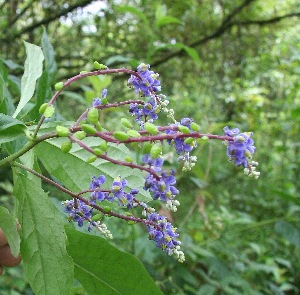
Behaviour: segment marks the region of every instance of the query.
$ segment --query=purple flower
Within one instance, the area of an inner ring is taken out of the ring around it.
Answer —
[[[169,144],[174,143],[174,144],[175,149],[178,155],[183,154],[190,153],[193,149],[196,146],[194,145],[193,145],[185,143],[183,138],[174,138],[176,139],[168,140],[167,140]],[[192,133],[191,127],[190,126],[193,121],[192,119],[188,118],[183,118],[180,122],[180,124],[189,128]],[[169,129],[171,130],[166,130],[166,134],[175,134],[178,132],[173,130]],[[171,127],[179,125],[177,124],[179,123],[171,125],[170,125]]]
[[[102,98],[106,98],[108,90],[105,88],[104,90],[103,88],[102,94]]]
[[[158,107],[154,96],[151,96],[148,100],[144,105],[140,105],[136,103],[130,104],[129,111],[129,113],[133,116],[135,116],[135,121],[137,121],[142,128],[146,120],[152,123],[154,120],[158,119],[157,111],[157,107]]]
[[[156,246],[167,252],[170,256],[175,250],[179,249],[181,242],[176,239],[180,235],[176,232],[176,228],[174,228],[170,222],[168,222],[166,217],[155,212],[147,215],[147,221],[148,219],[147,228],[149,235],[149,239],[156,241]]]
[[[126,193],[124,190],[127,184],[127,180],[123,179],[123,180],[119,177],[114,180],[114,181],[111,188],[111,193],[108,199],[110,201],[118,200],[117,201],[120,207],[121,206],[125,206],[129,209],[133,208],[136,204],[137,203],[133,200],[135,199],[135,195],[138,194],[139,190],[135,188],[130,191],[130,193]]]
[[[102,99],[97,97],[98,98],[94,98],[92,104],[93,107],[96,107],[102,105]]]
[[[251,137],[253,133],[252,132],[248,133],[240,133],[240,131],[237,127],[231,130],[226,126],[224,130],[225,135],[233,137],[233,139],[235,140],[226,142],[227,146],[227,155],[230,161],[234,160],[235,165],[238,166],[243,166],[246,168],[249,166],[248,159],[251,159],[254,152],[255,152],[256,148],[255,148],[253,139],[251,139]]]
[[[142,95],[147,97],[151,95],[151,91],[157,92],[161,90],[160,82],[158,79],[159,75],[149,70],[150,66],[143,63],[137,67],[137,71],[139,75],[142,79],[138,78],[137,76],[133,75],[129,78],[128,83],[134,87],[136,93],[140,93]]]
[[[74,200],[73,200],[69,200],[64,202],[63,203],[65,207],[65,212],[68,213],[68,218],[70,222],[72,220],[77,223],[79,227],[82,227],[85,220],[90,220],[92,216],[93,208],[87,205],[83,202],[79,200],[78,199],[75,204]]]
[[[152,174],[148,174],[148,175],[145,182],[144,189],[149,191],[153,193],[153,196],[152,196],[154,200],[159,199],[164,202],[167,202],[168,200],[172,200],[179,192],[175,186],[176,182],[176,180],[174,176],[174,170],[173,172],[172,170],[171,175],[169,175],[163,171],[159,180],[155,178]]]
[[[97,97],[93,99],[92,106],[95,107],[102,105],[103,101],[102,103],[102,99],[106,98],[107,94],[107,89],[105,89],[107,88],[103,89],[102,94],[102,98]]]
[[[144,163],[149,165],[151,169],[157,172],[161,171],[162,170],[161,166],[162,167],[164,162],[163,158],[159,157],[154,159],[152,158],[151,158],[150,154],[147,154],[143,156],[142,160]]]

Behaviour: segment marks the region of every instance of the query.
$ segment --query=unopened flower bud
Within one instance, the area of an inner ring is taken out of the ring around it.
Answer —
[[[92,163],[97,160],[97,156],[92,156],[88,158],[86,162],[88,163]]]
[[[74,133],[73,136],[78,139],[81,140],[85,138],[86,137],[86,133],[83,131],[78,131]]]
[[[94,108],[91,108],[88,113],[87,116],[87,120],[91,123],[96,124],[98,122],[99,118],[99,116],[98,109]]]
[[[84,132],[88,134],[96,134],[97,131],[96,128],[95,128],[92,126],[88,124],[82,124],[82,126],[81,126]]]
[[[94,61],[93,65],[96,70],[101,70],[108,69],[106,68],[108,67],[103,64],[98,63],[100,62]]]
[[[63,82],[60,82],[56,83],[54,87],[55,87],[55,90],[59,91],[63,89],[64,85],[64,83]]]
[[[43,114],[46,109],[48,105],[48,103],[45,103],[41,105],[39,109],[39,113],[42,114]]]
[[[121,131],[116,131],[112,134],[114,138],[118,140],[123,141],[127,140],[129,137],[130,136],[126,133]]]
[[[152,145],[151,149],[150,150],[150,154],[151,158],[155,159],[156,158],[159,156],[162,150],[162,148],[161,144],[157,144],[159,143]]]
[[[122,125],[126,127],[127,128],[132,128],[132,125],[129,120],[125,118],[121,118],[121,121]]]
[[[194,131],[199,131],[200,130],[200,126],[197,124],[193,122],[190,124],[191,129]]]
[[[107,142],[106,141],[102,141],[99,146],[99,147],[102,151],[106,152],[108,148]]]
[[[138,131],[131,129],[132,130],[128,130],[127,133],[130,137],[140,137],[140,133]]]
[[[189,128],[187,127],[188,126],[178,125],[178,130],[183,133],[185,134],[189,134],[191,132]]]
[[[51,118],[53,115],[55,111],[55,110],[54,106],[50,105],[48,106],[47,106],[44,112],[44,116],[47,118]]]
[[[154,125],[154,124],[147,122],[144,125],[144,129],[148,132],[153,135],[158,134],[159,131],[158,130],[157,126]]]
[[[68,128],[67,127],[58,125],[57,127],[56,125],[56,131],[58,135],[58,136],[62,137],[66,137],[68,136],[70,132]]]

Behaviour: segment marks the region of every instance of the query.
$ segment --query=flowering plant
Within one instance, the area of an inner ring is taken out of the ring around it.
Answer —
[[[245,174],[258,179],[259,173],[255,170],[258,163],[251,160],[255,148],[252,133],[242,132],[237,128],[231,129],[226,126],[223,135],[203,134],[199,125],[190,118],[177,119],[167,97],[161,93],[161,86],[158,74],[151,70],[149,65],[141,63],[135,71],[123,68],[111,69],[94,61],[95,70],[90,72],[82,72],[64,82],[55,83],[56,92],[49,101],[38,105],[41,116],[36,124],[27,125],[17,119],[24,110],[34,91],[35,83],[42,71],[36,71],[23,83],[20,103],[13,114],[1,114],[1,143],[8,143],[18,139],[22,144],[21,148],[11,151],[5,146],[9,155],[0,161],[0,167],[11,165],[14,175],[15,195],[18,200],[18,211],[17,216],[21,225],[21,254],[23,258],[26,276],[36,294],[48,294],[49,290],[55,288],[55,294],[70,294],[74,266],[76,277],[89,292],[93,293],[90,285],[95,284],[107,295],[106,290],[119,290],[118,284],[95,266],[81,266],[86,262],[82,256],[82,245],[96,245],[98,241],[64,225],[57,210],[43,190],[41,180],[69,196],[62,203],[69,222],[75,223],[79,227],[86,227],[89,232],[98,231],[111,240],[112,234],[105,223],[106,217],[114,217],[124,220],[129,224],[143,224],[148,233],[148,238],[154,241],[156,246],[180,262],[185,262],[185,256],[180,247],[181,243],[177,230],[164,215],[158,213],[152,205],[153,200],[161,202],[165,208],[174,212],[178,210],[180,193],[176,186],[176,171],[166,169],[162,143],[166,142],[175,149],[184,171],[190,171],[196,164],[197,158],[191,154],[197,146],[197,141],[210,139],[219,140],[227,146],[227,156],[235,165],[244,167]],[[125,74],[129,76],[127,85],[135,91],[132,99],[110,103],[108,90],[103,88],[101,97],[94,98],[93,103],[73,122],[55,121],[56,103],[61,94],[73,83],[86,77],[112,74]],[[121,121],[121,127],[115,129],[102,123],[99,118],[106,110],[128,107]],[[44,58],[40,48],[27,43],[26,47],[28,56],[24,77],[38,56],[40,67]],[[134,265],[144,274],[142,279],[148,287],[146,291],[161,294],[140,265],[131,261],[129,265]],[[20,244],[18,235],[15,231],[7,236],[11,243],[13,253],[18,255]],[[134,144],[144,151],[140,158],[133,160],[127,147]],[[165,114],[171,120],[167,126],[159,126],[155,123],[161,114]],[[144,287],[133,292],[134,280],[128,288],[123,294],[146,294]],[[0,224],[7,233],[15,226],[11,220],[9,224]],[[48,172],[48,177],[41,173],[39,161]],[[102,247],[109,252],[114,253],[108,244]],[[85,249],[86,258],[93,259]],[[99,281],[109,281],[109,287]],[[10,216],[7,211],[3,211],[5,215]],[[95,268],[97,274],[91,275]],[[108,254],[108,260],[114,258]],[[55,268],[55,277],[51,274]]]

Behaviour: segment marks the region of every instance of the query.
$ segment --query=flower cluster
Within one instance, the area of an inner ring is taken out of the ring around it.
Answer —
[[[105,182],[105,175],[101,175],[98,178],[94,177],[93,178],[89,188],[95,190],[91,194],[90,198],[92,202],[96,202],[97,200],[101,202],[105,200],[112,202],[116,200],[120,206],[125,206],[129,209],[133,208],[136,204],[134,201],[136,195],[138,194],[139,190],[135,188],[130,191],[130,193],[126,193],[124,190],[127,184],[127,180],[123,179],[119,177],[114,180],[112,184],[111,189],[107,191],[100,190],[101,185]]]
[[[156,177],[149,173],[146,177],[144,188],[145,190],[149,190],[153,195],[153,200],[159,199],[164,202],[166,202],[174,199],[179,192],[175,186],[176,182],[174,175],[174,171],[173,170],[169,176],[166,172],[162,172],[160,177],[158,180]],[[151,169],[157,172],[162,171],[163,159],[161,158],[152,159],[150,155],[146,154],[142,159],[144,163],[149,165]]]
[[[181,242],[176,239],[179,235],[176,231],[176,227],[175,229],[170,222],[168,222],[166,217],[155,212],[153,213],[149,213],[147,216],[148,223],[147,224],[147,229],[149,233],[149,239],[156,241],[156,246],[166,251],[169,255],[173,255],[177,258],[179,262],[183,262],[185,259],[184,253],[180,250],[180,246]]]
[[[254,153],[256,148],[255,148],[253,139],[251,139],[252,133],[240,133],[240,131],[238,128],[230,129],[226,126],[225,128],[224,126],[224,134],[227,136],[231,136],[235,140],[226,142],[227,146],[227,155],[230,161],[233,160],[236,166],[244,166],[246,169],[249,165],[248,160],[252,158],[252,154]]]
[[[103,100],[106,99],[107,93],[107,89],[103,89],[102,94],[102,98],[94,98],[93,103],[92,101],[92,106],[95,107],[99,106],[103,104]]]
[[[154,120],[158,119],[158,115],[157,114],[159,111],[159,109],[154,95],[150,97],[148,97],[146,102],[142,105],[135,103],[130,104],[129,111],[130,114],[135,117],[135,119],[141,127],[142,130],[144,125],[145,121],[151,122],[151,124]]]
[[[140,77],[140,78],[132,74],[128,81],[128,84],[133,86],[135,90],[135,92],[147,97],[150,96],[152,91],[157,92],[161,91],[160,81],[158,80],[159,74],[155,73],[154,72],[149,70],[150,66],[149,64],[147,65],[143,63],[137,67],[137,72]]]
[[[196,147],[196,142],[194,139],[190,138],[186,139],[180,138],[175,138],[173,139],[168,141],[169,144],[174,144],[174,145],[176,152],[181,156],[177,159],[180,161],[184,161],[184,165],[183,170],[191,170],[198,158],[194,156],[190,156],[190,152]],[[180,125],[188,128],[190,132],[193,132],[191,125],[194,121],[190,118],[183,118],[180,122],[180,124],[178,123],[169,126],[172,126],[170,127],[178,126]],[[169,128],[167,131],[166,129],[166,134],[175,134],[178,132]]]
[[[140,191],[137,189],[132,189],[128,194],[124,190],[127,184],[127,180],[123,180],[119,177],[113,182],[110,190],[104,190],[100,187],[105,183],[106,179],[104,175],[101,175],[97,178],[93,177],[90,185],[90,189],[93,190],[91,194],[87,204],[79,199],[74,200],[70,200],[62,202],[65,208],[65,212],[68,213],[68,217],[69,221],[73,221],[77,223],[79,227],[83,227],[84,221],[88,221],[88,230],[91,231],[93,227],[97,228],[103,233],[107,236],[110,236],[110,232],[106,228],[106,226],[98,221],[93,220],[93,212],[94,210],[93,205],[96,205],[97,201],[102,202],[105,200],[112,202],[116,199],[120,206],[126,206],[129,210],[138,204],[134,201],[136,195]]]
[[[158,73],[149,70],[151,66],[143,63],[138,66],[136,74],[129,77],[128,84],[139,94],[144,97],[144,101],[138,100],[126,102],[119,105],[130,104],[129,111],[139,125],[141,130],[145,130],[148,132],[135,132],[138,136],[130,136],[134,133],[124,134],[124,142],[135,142],[154,141],[149,153],[142,157],[144,167],[132,162],[132,160],[124,162],[115,160],[105,155],[104,159],[111,162],[137,169],[145,170],[149,172],[145,177],[144,190],[150,192],[152,199],[162,201],[167,209],[175,212],[180,204],[175,198],[179,193],[177,188],[174,170],[167,172],[163,170],[164,161],[162,155],[161,141],[165,140],[175,148],[179,161],[184,161],[183,170],[190,170],[195,164],[197,157],[191,155],[192,150],[197,146],[196,139],[205,137],[224,140],[224,136],[200,134],[200,127],[190,118],[184,118],[177,122],[174,117],[174,111],[167,108],[169,102],[163,94],[157,94],[161,89]],[[174,256],[182,263],[185,259],[184,255],[180,248],[179,235],[176,228],[167,220],[166,216],[158,214],[154,208],[149,207],[145,202],[139,201],[136,197],[139,192],[138,188],[128,189],[127,180],[120,177],[114,179],[109,189],[102,188],[106,180],[104,174],[97,177],[93,176],[89,190],[81,192],[75,199],[63,202],[70,221],[75,221],[81,228],[86,221],[90,232],[94,227],[111,239],[111,235],[105,224],[99,221],[105,215],[121,218],[133,224],[138,222],[146,225],[149,235],[149,239],[156,242],[156,246],[165,251],[170,255]],[[255,150],[254,142],[251,138],[252,133],[241,133],[238,128],[231,129],[224,127],[227,149],[227,154],[230,160],[234,162],[236,166],[243,166],[245,174],[257,178],[260,173],[256,171],[257,162],[249,162]],[[97,124],[99,110],[96,110],[96,119],[92,118],[87,120],[96,126],[98,130],[87,124],[82,124],[82,130],[90,136],[100,137],[107,142],[112,142],[110,134],[116,135],[111,131],[103,131]],[[115,202],[120,206],[129,210],[138,206],[142,209],[141,218],[135,217],[132,212],[128,212],[124,215],[115,212],[109,207],[98,205],[104,201]],[[103,89],[102,98],[95,98],[92,104],[94,108],[102,109],[113,106],[106,101],[107,89]],[[164,112],[174,123],[167,126],[156,127],[153,122],[158,119],[159,112]],[[104,155],[96,149],[92,149],[80,141],[80,145],[92,153],[95,159]],[[72,140],[79,137],[69,135],[69,128],[65,133]],[[80,194],[90,192],[89,198],[85,199]],[[125,127],[132,128],[131,124],[127,124],[123,122]],[[95,214],[93,210],[98,210],[101,214]],[[156,135],[155,139],[150,135]],[[114,107],[118,105],[113,103]],[[78,140],[75,140],[79,144]]]

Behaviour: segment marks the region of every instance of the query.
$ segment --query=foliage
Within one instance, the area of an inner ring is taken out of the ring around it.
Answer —
[[[132,253],[140,259],[166,294],[299,294],[299,181],[299,93],[299,42],[298,29],[299,6],[297,1],[143,1],[111,2],[100,8],[98,14],[88,13],[83,9],[76,9],[68,19],[55,19],[62,7],[61,1],[25,1],[21,4],[16,1],[1,1],[1,45],[0,112],[12,116],[20,96],[22,65],[25,53],[21,39],[38,44],[41,36],[40,20],[48,20],[45,24],[54,48],[59,68],[57,73],[53,49],[44,33],[41,43],[45,57],[45,69],[37,84],[35,95],[17,120],[13,120],[8,142],[2,145],[2,157],[19,150],[26,140],[24,136],[15,140],[23,131],[24,122],[31,126],[37,118],[39,106],[51,98],[56,76],[69,78],[72,71],[91,70],[93,60],[100,60],[110,67],[126,64],[135,67],[141,61],[149,63],[161,76],[164,92],[170,94],[170,101],[177,114],[194,119],[207,133],[219,133],[224,125],[237,126],[243,130],[253,130],[262,175],[259,181],[245,180],[235,168],[228,166],[222,147],[212,141],[202,141],[193,153],[198,159],[198,163],[189,174],[178,172],[176,176],[180,193],[181,210],[168,216],[176,224],[184,241],[183,250],[186,255],[186,263],[179,265],[144,241],[145,231],[138,226],[126,231],[122,222],[106,221],[115,238],[112,243],[118,248]],[[58,102],[54,120],[72,119],[79,116],[103,88],[108,88],[112,102],[122,95],[127,99],[132,99],[132,93],[124,90],[123,79],[114,76],[114,87],[110,87],[112,80],[94,77],[95,79],[80,85],[75,83],[63,96]],[[1,204],[12,210],[11,176],[8,168],[1,168]],[[107,110],[106,122],[112,126],[121,126],[122,112]],[[180,170],[180,165],[173,160],[173,151],[166,145],[168,167]],[[67,198],[63,193],[43,184],[44,189],[60,200]],[[2,279],[1,286],[7,285],[16,290],[8,275]],[[6,273],[19,279],[23,271],[9,269]],[[85,5],[89,1],[69,1],[66,9],[81,3]],[[140,157],[141,150],[136,149],[130,154],[133,159]],[[16,280],[20,291],[27,288],[24,282]],[[43,157],[42,142],[34,151]],[[34,167],[45,173],[45,161],[39,169],[34,162]],[[33,27],[25,21],[32,18]],[[51,144],[53,150],[59,150],[55,144]],[[82,290],[76,283],[74,289]],[[161,118],[160,125],[167,122]]]

